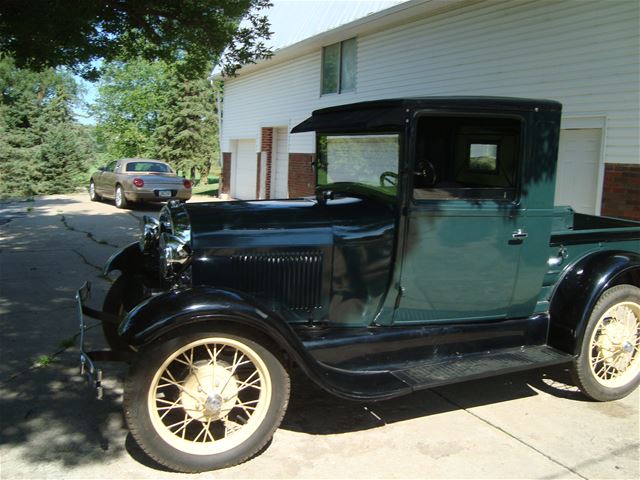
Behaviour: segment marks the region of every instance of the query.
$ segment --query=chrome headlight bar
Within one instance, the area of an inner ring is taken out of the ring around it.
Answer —
[[[151,252],[157,245],[160,235],[160,223],[158,219],[145,215],[141,221],[141,229],[142,231],[140,241],[140,247],[143,252]]]
[[[190,261],[192,252],[191,245],[191,227],[187,211],[185,205],[177,201],[171,201],[160,211],[159,226],[159,238],[158,242],[160,266],[160,271],[163,278],[170,279],[178,275],[184,271]]]

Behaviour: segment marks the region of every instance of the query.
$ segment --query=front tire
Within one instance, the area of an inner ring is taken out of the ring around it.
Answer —
[[[112,314],[122,318],[134,307],[144,299],[142,285],[129,275],[123,274],[115,280],[108,291],[104,301],[102,309],[104,312]],[[121,352],[130,352],[135,350],[118,334],[118,324],[109,322],[102,322],[102,328],[105,339],[112,351]]]
[[[91,201],[98,201],[100,200],[100,196],[96,193],[94,180],[90,181],[89,190],[89,196]]]
[[[592,400],[607,401],[623,398],[634,390],[640,382],[640,288],[630,285],[619,285],[606,290],[599,299],[592,311],[585,332],[580,353],[573,363],[573,375],[581,391]]]
[[[124,191],[121,185],[117,185],[115,190],[114,199],[115,206],[120,209],[124,209],[127,208],[128,204],[127,200],[125,196]]]
[[[248,338],[221,332],[203,333],[178,336],[150,346],[140,351],[130,371],[125,388],[124,399],[125,416],[131,432],[138,444],[151,458],[175,471],[188,472],[199,472],[231,466],[246,461],[266,445],[281,422],[288,402],[290,385],[288,374],[274,354],[262,345]]]

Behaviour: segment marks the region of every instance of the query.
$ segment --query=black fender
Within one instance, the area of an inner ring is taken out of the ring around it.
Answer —
[[[550,306],[550,323],[548,344],[558,349],[573,355],[578,355],[582,346],[582,342],[587,323],[592,310],[603,292],[610,287],[620,283],[635,283],[640,282],[640,255],[632,252],[616,251],[600,251],[584,257],[569,267],[556,288],[552,296]]]
[[[281,317],[242,293],[203,286],[170,291],[148,298],[130,311],[120,325],[118,332],[129,344],[138,347],[148,344],[165,335],[200,324],[203,328],[218,325],[223,328],[229,326],[249,332],[258,332],[266,336],[291,357],[310,379],[331,393],[344,398],[377,400],[389,398],[411,392],[411,387],[387,372],[355,372],[333,368],[317,361],[305,347],[293,328]]]
[[[134,273],[142,271],[144,264],[144,256],[140,248],[139,242],[134,242],[118,250],[109,258],[104,267],[103,274],[107,275],[112,271],[118,270],[123,273]]]

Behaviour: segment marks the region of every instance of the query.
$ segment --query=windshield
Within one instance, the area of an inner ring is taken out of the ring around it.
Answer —
[[[399,134],[351,134],[349,135],[320,135],[318,145],[318,186],[348,183],[369,187],[389,195],[396,195],[397,186],[399,155]]]
[[[169,166],[163,163],[153,162],[137,161],[135,162],[129,162],[126,167],[126,172],[150,172],[167,173],[171,173],[172,171]]]

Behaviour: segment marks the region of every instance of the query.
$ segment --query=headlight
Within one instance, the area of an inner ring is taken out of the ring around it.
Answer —
[[[166,233],[161,234],[159,242],[160,264],[161,275],[165,278],[169,278],[181,272],[187,264],[191,255],[191,248],[189,244],[184,242],[179,238],[173,235]]]

